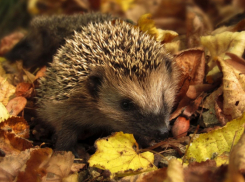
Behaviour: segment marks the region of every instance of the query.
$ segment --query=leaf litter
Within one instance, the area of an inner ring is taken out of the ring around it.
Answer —
[[[0,80],[1,86],[0,99],[1,103],[0,146],[1,155],[0,162],[0,181],[46,181],[50,180],[57,181],[84,181],[95,180],[99,181],[108,180],[109,175],[112,180],[124,176],[120,181],[132,180],[137,181],[196,181],[197,176],[200,181],[242,181],[244,174],[243,143],[243,130],[245,106],[243,97],[245,88],[244,73],[245,73],[244,44],[245,17],[240,9],[245,9],[245,5],[241,0],[225,1],[213,1],[209,0],[204,4],[200,1],[190,1],[186,2],[175,0],[171,1],[157,0],[153,2],[132,0],[128,1],[113,0],[84,2],[70,1],[70,5],[66,6],[68,1],[57,0],[52,5],[47,1],[28,1],[28,9],[31,14],[71,13],[90,10],[98,10],[131,19],[138,23],[140,30],[151,35],[155,39],[163,44],[167,51],[173,55],[177,65],[181,71],[179,89],[174,109],[171,118],[173,123],[172,134],[176,139],[174,140],[170,138],[160,143],[154,143],[150,150],[155,150],[155,156],[148,151],[144,154],[139,152],[135,139],[129,138],[129,134],[117,133],[106,139],[96,140],[97,151],[88,161],[91,167],[84,169],[87,161],[81,160],[77,165],[76,160],[71,152],[57,153],[53,151],[49,140],[43,140],[48,132],[40,132],[33,113],[35,109],[34,100],[37,84],[36,79],[45,75],[45,67],[34,73],[24,70],[20,65],[16,65],[16,69],[20,70],[18,76],[7,74],[0,68]],[[162,158],[155,164],[157,156],[180,158],[185,154],[177,146],[184,143],[180,140],[185,137],[194,137],[189,144],[190,146],[185,157],[188,162],[183,165],[175,159],[170,160],[167,168]],[[24,35],[21,30],[3,38],[0,45],[0,56],[2,56],[12,48]],[[80,157],[84,159],[89,153],[81,146]],[[195,136],[188,135],[195,132],[197,124],[202,127]],[[126,142],[125,138],[129,141],[126,145],[119,142]],[[212,126],[218,126],[221,128],[215,130]],[[199,134],[210,129],[211,131],[203,134]],[[6,60],[0,58],[1,62]],[[146,163],[143,166],[143,159]],[[86,175],[81,174],[86,171]],[[228,172],[228,176],[223,175]]]

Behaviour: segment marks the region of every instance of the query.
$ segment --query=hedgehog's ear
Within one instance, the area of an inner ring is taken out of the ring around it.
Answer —
[[[90,94],[94,97],[98,97],[99,89],[99,88],[101,85],[104,77],[104,73],[105,73],[103,68],[101,67],[97,67],[93,69],[89,75],[87,81],[87,86]]]

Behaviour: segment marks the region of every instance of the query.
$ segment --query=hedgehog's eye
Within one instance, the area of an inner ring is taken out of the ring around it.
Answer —
[[[125,111],[129,111],[135,108],[135,106],[132,100],[128,99],[124,99],[120,102],[122,103],[120,104],[122,109]]]

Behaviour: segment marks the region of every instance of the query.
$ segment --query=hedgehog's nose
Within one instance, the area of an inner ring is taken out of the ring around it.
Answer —
[[[167,128],[159,128],[156,132],[156,138],[160,140],[163,139],[167,138],[169,134],[169,132]]]

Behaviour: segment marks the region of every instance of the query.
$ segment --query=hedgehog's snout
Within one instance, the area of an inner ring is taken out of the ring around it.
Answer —
[[[167,127],[162,127],[158,129],[155,131],[155,138],[159,140],[161,140],[167,138],[169,134],[169,131]]]

